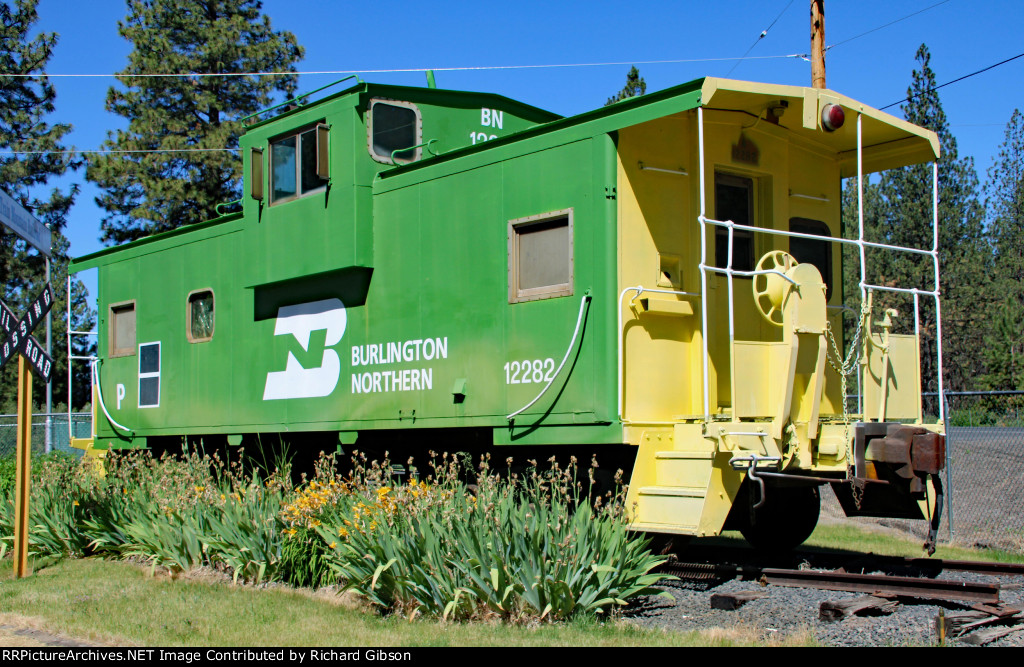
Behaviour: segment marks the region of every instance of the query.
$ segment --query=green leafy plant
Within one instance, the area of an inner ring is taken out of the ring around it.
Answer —
[[[28,550],[31,555],[50,558],[59,558],[81,556],[88,552],[91,539],[84,530],[82,519],[88,509],[82,504],[97,481],[91,470],[81,465],[78,460],[60,451],[36,457],[32,464],[30,487],[29,539]],[[15,501],[14,477],[0,495],[0,539],[4,546],[0,548],[4,553],[8,545],[13,544]]]
[[[581,495],[574,463],[567,469],[531,470],[525,479],[492,473],[485,464],[476,476],[475,493],[460,481],[464,469],[456,461],[443,456],[426,483],[414,479],[404,486],[391,486],[389,462],[357,466],[354,478],[318,504],[307,505],[305,519],[328,546],[327,558],[340,580],[383,610],[412,616],[423,613],[447,619],[494,615],[513,621],[520,618],[564,619],[607,611],[638,595],[662,594],[652,587],[661,577],[650,571],[663,561],[650,553],[645,542],[628,533],[620,494],[610,502],[594,504]]]

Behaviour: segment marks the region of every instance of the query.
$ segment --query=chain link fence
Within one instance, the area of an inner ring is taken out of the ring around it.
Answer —
[[[41,413],[32,415],[32,429],[31,442],[33,455],[42,454],[48,451],[59,451],[80,457],[84,452],[70,447],[70,437],[87,438],[91,436],[91,413],[72,413],[69,430],[68,413],[64,413]],[[17,414],[12,414],[0,415],[0,458],[15,456],[17,432]]]
[[[951,487],[947,512],[950,539],[955,542],[1024,552],[1024,391],[1011,392],[952,392],[947,395],[947,486]]]
[[[1024,391],[1002,392],[950,392],[946,393],[947,453],[946,470],[942,472],[945,500],[938,541],[963,546],[997,548],[1024,554]],[[923,541],[927,532],[926,522],[889,519],[858,519],[847,520],[884,526],[913,534]],[[840,518],[844,515],[832,493],[823,489],[823,517]],[[924,409],[926,422],[936,420],[938,413],[938,396],[925,396]]]

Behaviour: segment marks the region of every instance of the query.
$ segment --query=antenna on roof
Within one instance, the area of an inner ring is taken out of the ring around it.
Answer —
[[[434,70],[425,70],[427,81],[428,88],[434,89],[437,87],[434,76]]]

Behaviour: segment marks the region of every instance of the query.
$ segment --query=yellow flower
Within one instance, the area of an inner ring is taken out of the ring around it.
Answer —
[[[328,545],[330,549],[335,549],[336,547],[336,542],[332,542]]]
[[[77,501],[73,501],[73,506],[79,506],[79,502],[76,500]]]
[[[224,501],[226,500],[226,496],[223,494],[222,493],[220,497],[222,501]]]

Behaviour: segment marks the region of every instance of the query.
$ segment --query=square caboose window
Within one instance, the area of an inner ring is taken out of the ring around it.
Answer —
[[[193,343],[205,342],[211,340],[214,332],[215,317],[213,291],[209,289],[195,291],[189,294],[187,304],[188,340]]]
[[[715,173],[715,218],[720,221],[731,221],[735,223],[750,226],[754,226],[754,179],[728,174]],[[739,271],[752,271],[754,267],[754,244],[752,231],[733,229],[733,238],[732,269]],[[715,225],[715,268],[726,268],[728,261],[729,228]]]
[[[136,337],[136,324],[135,301],[110,305],[109,310],[109,357],[131,356],[135,353]]]
[[[413,148],[422,142],[421,135],[421,121],[418,108],[412,103],[388,100],[375,100],[370,102],[368,129],[370,154],[376,161],[391,164],[393,156],[396,163],[408,163],[417,160],[421,154],[421,148]]]
[[[509,295],[510,303],[573,295],[573,209],[566,209],[509,221],[508,226]]]
[[[830,298],[832,287],[832,242],[825,240],[831,237],[830,229],[824,222],[811,219],[794,217],[790,219],[790,231],[822,237],[822,240],[818,240],[799,237],[790,237],[790,253],[798,263],[811,263],[818,269],[826,286],[826,299]]]
[[[271,158],[271,204],[281,203],[324,190],[329,181],[328,172],[328,127],[323,122],[293,134],[272,141],[270,145]]]

